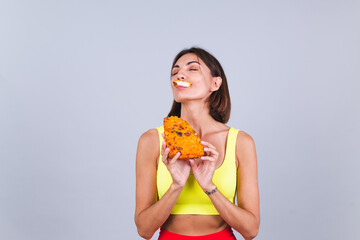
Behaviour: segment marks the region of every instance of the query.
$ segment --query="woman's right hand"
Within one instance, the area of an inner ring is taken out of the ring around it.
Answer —
[[[173,180],[173,184],[177,187],[181,187],[182,188],[184,187],[190,173],[190,171],[191,167],[189,162],[188,159],[182,160],[184,159],[178,159],[179,155],[180,157],[180,152],[177,153],[172,159],[168,157],[168,153],[170,152],[170,149],[166,147],[166,145],[165,140],[162,144],[161,152],[162,156],[162,160],[166,166],[171,175]],[[164,139],[164,133],[162,136],[163,136]]]

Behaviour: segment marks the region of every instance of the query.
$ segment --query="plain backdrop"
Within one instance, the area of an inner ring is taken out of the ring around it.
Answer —
[[[193,46],[199,46],[214,54],[222,64],[228,79],[232,104],[232,114],[228,125],[244,131],[254,138],[257,151],[261,209],[261,225],[257,239],[297,240],[308,239],[359,239],[360,205],[359,171],[360,167],[360,106],[360,0],[345,0],[201,1],[126,1],[104,0],[40,1],[0,0],[0,240],[58,240],[139,239],[134,222],[135,196],[135,157],[138,139],[143,132],[161,125],[171,106],[172,96],[169,80],[171,63],[178,51]],[[237,232],[238,239],[244,239]],[[157,232],[152,239],[157,239]]]

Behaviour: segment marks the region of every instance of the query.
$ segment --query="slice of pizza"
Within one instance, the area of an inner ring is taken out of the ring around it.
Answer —
[[[164,118],[164,132],[166,145],[170,150],[168,156],[171,158],[175,156],[177,152],[181,153],[178,159],[200,158],[198,157],[204,156],[204,146],[200,143],[201,141],[200,137],[196,131],[184,120],[175,116],[173,116]]]

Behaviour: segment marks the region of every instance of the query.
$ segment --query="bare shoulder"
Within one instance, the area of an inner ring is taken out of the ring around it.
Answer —
[[[237,138],[237,146],[248,146],[255,145],[254,139],[247,133],[243,131],[240,130],[238,133]]]
[[[159,143],[159,137],[157,129],[150,129],[142,134],[139,139],[138,144],[137,159],[145,159],[141,157],[143,156],[156,157],[158,156],[160,151],[159,148],[160,148]]]
[[[237,136],[236,147],[236,151],[237,161],[255,161],[256,163],[256,151],[255,142],[253,138],[247,133],[243,131],[239,131]]]
[[[156,142],[155,140],[158,140],[159,138],[157,129],[150,129],[148,130],[141,135],[139,139],[139,142],[146,143],[151,143],[149,144]]]

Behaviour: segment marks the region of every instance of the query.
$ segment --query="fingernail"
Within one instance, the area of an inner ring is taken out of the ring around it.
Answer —
[[[201,141],[202,144],[205,144],[205,141]]]
[[[205,157],[203,156],[201,156],[201,159],[205,159]]]
[[[209,150],[207,149],[209,148],[204,148],[205,151]]]

